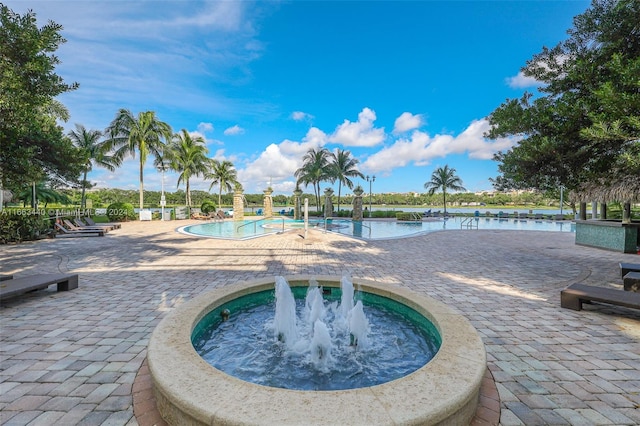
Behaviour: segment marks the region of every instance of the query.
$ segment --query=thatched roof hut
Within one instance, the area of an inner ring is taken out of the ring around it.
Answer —
[[[636,175],[634,176],[627,176],[617,180],[605,182],[604,180],[584,184],[574,195],[576,199],[584,202],[593,201],[605,203],[611,202],[632,203],[640,202],[640,176]]]

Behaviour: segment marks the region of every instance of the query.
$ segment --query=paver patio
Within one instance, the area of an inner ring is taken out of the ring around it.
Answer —
[[[138,425],[133,412],[133,383],[146,355],[147,340],[157,323],[175,306],[209,289],[259,277],[299,274],[348,275],[413,289],[448,304],[466,316],[482,336],[501,402],[501,425],[576,424],[640,424],[640,312],[602,305],[585,305],[585,310],[578,312],[560,308],[559,290],[574,282],[622,288],[618,262],[640,262],[640,256],[577,246],[571,233],[466,230],[438,232],[404,239],[367,242],[311,230],[306,240],[294,232],[244,241],[198,239],[173,232],[182,222],[132,222],[104,237],[47,240],[0,247],[0,274],[27,275],[48,272],[71,272],[80,274],[79,289],[58,293],[54,287],[1,303],[0,312],[0,425]]]

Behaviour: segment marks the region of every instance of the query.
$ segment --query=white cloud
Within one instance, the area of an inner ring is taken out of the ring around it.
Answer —
[[[291,118],[296,121],[311,120],[315,117],[314,116],[310,114],[300,111],[295,111],[291,114]]]
[[[376,119],[376,115],[374,111],[365,107],[358,115],[358,122],[352,122],[348,120],[344,120],[343,124],[339,125],[334,132],[329,138],[329,141],[341,144],[345,146],[349,146],[370,147],[375,146],[381,143],[385,140],[385,135],[384,128],[375,128],[373,124]]]
[[[242,134],[246,131],[244,129],[237,125],[235,125],[233,126],[228,128],[223,131],[224,135],[235,135]]]
[[[318,128],[312,127],[300,142],[285,140],[278,144],[270,144],[254,161],[247,163],[243,169],[238,171],[238,175],[246,190],[252,189],[259,190],[265,189],[267,185],[271,182],[273,189],[277,191],[290,192],[295,188],[295,180],[292,179],[296,170],[302,166],[302,159],[307,150],[320,148],[327,143],[327,135]]]
[[[418,128],[424,125],[424,120],[422,115],[418,114],[414,115],[409,112],[404,112],[395,120],[393,132],[395,134],[401,133]]]
[[[540,86],[542,83],[533,77],[525,76],[521,70],[516,76],[507,78],[506,81],[509,87],[516,89],[520,88],[535,87]]]
[[[199,132],[203,134],[208,132],[212,132],[214,131],[214,127],[212,123],[208,123],[202,122],[198,124],[197,129]]]
[[[518,138],[501,138],[494,141],[485,139],[483,135],[490,127],[488,120],[474,120],[459,136],[445,135],[436,135],[432,137],[422,131],[414,131],[410,138],[402,138],[397,140],[393,144],[370,156],[362,164],[362,168],[374,172],[389,172],[395,168],[403,167],[413,162],[417,167],[427,165],[435,158],[441,158],[451,154],[460,154],[467,153],[470,159],[491,159],[494,153],[510,148],[517,142]]]

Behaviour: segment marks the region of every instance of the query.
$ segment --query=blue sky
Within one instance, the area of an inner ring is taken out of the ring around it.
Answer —
[[[537,84],[519,73],[521,67],[544,46],[550,47],[565,39],[573,17],[587,9],[589,1],[321,1],[261,2],[238,1],[211,2],[189,1],[53,1],[4,1],[7,6],[20,14],[31,8],[37,15],[40,26],[50,19],[62,25],[67,42],[57,52],[61,62],[56,71],[68,82],[79,81],[79,90],[59,96],[72,116],[64,128],[71,129],[77,122],[90,129],[105,129],[121,107],[135,112],[153,110],[177,132],[184,128],[205,138],[211,157],[233,161],[246,192],[259,193],[271,183],[276,192],[290,195],[295,186],[294,173],[308,148],[350,149],[364,175],[376,175],[373,192],[424,192],[423,186],[437,166],[453,166],[469,191],[492,189],[488,179],[497,176],[497,166],[491,155],[518,142],[513,139],[491,141],[482,137],[488,126],[485,118],[507,98],[520,97],[525,90],[535,91]],[[138,159],[129,158],[115,173],[96,167],[88,178],[99,187],[138,189]],[[145,189],[159,190],[162,179],[149,162],[145,170]],[[165,174],[165,189],[176,190],[176,175]],[[191,188],[207,190],[210,184],[194,177]]]

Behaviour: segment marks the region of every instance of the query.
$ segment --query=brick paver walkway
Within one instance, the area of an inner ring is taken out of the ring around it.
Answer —
[[[0,247],[0,273],[20,276],[45,272],[72,272],[80,274],[80,288],[69,292],[39,291],[3,303],[0,309],[0,425],[136,425],[132,406],[133,382],[146,356],[146,347],[151,331],[170,309],[204,291],[253,278],[297,274],[348,275],[410,288],[444,302],[466,316],[482,335],[501,402],[501,425],[574,424],[640,424],[640,312],[601,305],[589,305],[579,312],[559,308],[559,290],[574,281],[621,288],[618,261],[640,263],[640,256],[575,246],[573,234],[538,232],[491,231],[445,231],[412,238],[368,242],[312,231],[306,240],[293,233],[238,242],[194,238],[173,232],[178,222],[134,222],[103,237],[48,240]]]

